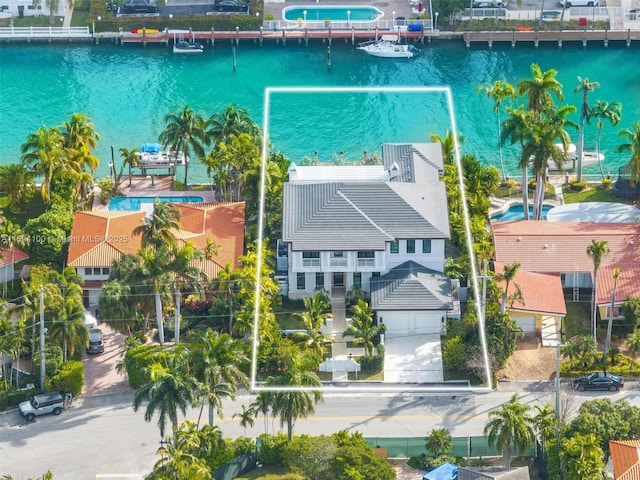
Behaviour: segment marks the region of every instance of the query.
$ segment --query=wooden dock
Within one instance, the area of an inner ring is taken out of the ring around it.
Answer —
[[[570,30],[550,31],[546,30],[520,31],[493,31],[465,32],[462,36],[467,47],[470,47],[472,43],[486,43],[491,48],[494,43],[510,43],[513,48],[519,43],[532,43],[536,48],[541,43],[545,43],[554,42],[561,48],[564,42],[580,42],[586,47],[589,42],[602,42],[605,47],[611,42],[625,42],[627,47],[631,46],[632,41],[640,41],[640,31],[636,30],[595,30],[584,29],[580,30]]]

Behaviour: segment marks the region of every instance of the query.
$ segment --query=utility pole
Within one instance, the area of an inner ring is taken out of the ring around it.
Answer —
[[[44,294],[43,287],[41,284],[40,289],[40,387],[41,391],[45,391],[45,374],[46,370],[45,357],[45,337],[44,314]]]
[[[180,317],[181,313],[180,308],[180,287],[178,286],[175,293],[175,310],[174,327],[175,331],[174,336],[175,344],[178,344],[180,340]]]

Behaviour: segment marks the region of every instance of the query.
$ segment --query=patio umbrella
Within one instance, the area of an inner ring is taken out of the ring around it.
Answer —
[[[423,9],[423,5],[421,0],[418,4],[418,12],[421,13]]]

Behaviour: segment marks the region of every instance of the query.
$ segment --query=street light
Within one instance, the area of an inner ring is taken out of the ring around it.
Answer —
[[[435,12],[435,17],[434,30],[437,30],[437,24],[439,13],[440,12]]]
[[[395,25],[395,20],[396,12],[394,11],[392,11],[392,23],[393,21],[392,25]]]
[[[347,10],[347,16],[348,18],[347,21],[349,27],[350,19],[351,11],[349,10]]]
[[[303,10],[304,23],[305,22],[306,24],[307,16],[307,10]]]

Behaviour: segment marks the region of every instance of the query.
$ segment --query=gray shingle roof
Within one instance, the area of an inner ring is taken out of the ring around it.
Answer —
[[[448,238],[449,231],[445,189],[442,183],[423,185],[374,182],[350,183],[285,184],[283,195],[283,241],[292,243],[292,250],[385,250],[385,243],[400,238]]]
[[[373,310],[449,310],[453,308],[451,296],[451,287],[450,280],[441,273],[427,268],[412,261],[408,261],[392,269],[385,275],[371,280],[371,302]]]
[[[399,168],[399,176],[393,181],[417,183],[427,183],[439,180],[439,173],[443,171],[443,163],[441,146],[437,143],[423,143],[419,144],[382,144],[382,150],[383,164],[387,170],[390,170],[395,163]]]

